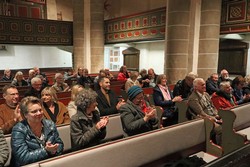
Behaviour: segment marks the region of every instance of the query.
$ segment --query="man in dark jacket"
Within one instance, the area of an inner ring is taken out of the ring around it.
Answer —
[[[29,96],[33,96],[39,98],[41,98],[42,84],[42,80],[40,78],[36,77],[34,77],[33,79],[32,77],[31,84],[31,88],[26,92],[25,93],[24,97],[25,95],[25,97]]]
[[[207,79],[206,84],[206,92],[210,95],[212,95],[214,92],[219,91],[218,80],[218,74],[216,73],[212,73],[214,74],[210,74],[212,75]]]
[[[109,78],[105,77],[103,77],[99,79],[99,81],[100,89],[96,91],[98,95],[97,100],[98,106],[97,106],[100,112],[100,116],[104,116],[118,113],[118,109],[119,110],[121,105],[125,104],[125,102],[123,101],[118,101],[118,99],[114,92],[111,90],[110,89],[110,82]]]
[[[192,90],[193,84],[194,79],[198,76],[192,72],[191,72],[184,78],[186,79],[180,80],[178,81],[175,86],[173,91],[173,95],[174,97],[176,96],[180,96],[184,99],[189,97],[188,96],[191,94]]]

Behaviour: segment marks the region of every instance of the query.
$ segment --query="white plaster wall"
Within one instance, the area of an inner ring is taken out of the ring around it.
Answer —
[[[164,47],[165,45],[163,41],[161,42],[142,43],[135,44],[137,45],[134,47],[140,50],[140,63],[139,68],[141,69],[145,68],[146,69],[153,68],[157,74],[163,74],[164,72]]]
[[[61,50],[56,47],[27,46],[19,45],[13,46],[15,45],[7,45],[7,50],[5,51],[0,51],[1,65],[0,69],[10,68],[11,69],[24,69],[31,68],[35,66],[37,66],[41,68],[52,67],[72,67],[72,53],[67,51]]]

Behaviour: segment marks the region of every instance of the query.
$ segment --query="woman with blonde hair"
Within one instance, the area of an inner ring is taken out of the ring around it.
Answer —
[[[57,125],[68,123],[70,122],[69,114],[67,109],[65,105],[62,103],[58,101],[56,93],[54,89],[50,87],[47,87],[43,89],[41,93],[41,98],[43,102],[43,109],[45,118],[46,118],[53,121]]]
[[[71,90],[71,101],[69,103],[67,108],[69,113],[70,119],[75,113],[76,115],[77,109],[77,108],[75,104],[75,99],[77,95],[80,91],[84,89],[82,85],[74,85]]]
[[[17,86],[28,86],[28,83],[24,80],[23,73],[20,71],[18,71],[15,75],[15,77],[12,82],[11,84]]]

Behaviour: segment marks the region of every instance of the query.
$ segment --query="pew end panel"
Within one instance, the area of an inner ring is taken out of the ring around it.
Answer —
[[[243,147],[246,143],[246,136],[235,132],[234,127],[234,122],[236,118],[236,114],[230,110],[219,110],[219,115],[222,119],[223,120],[222,129],[222,141],[223,155],[227,154],[241,147]]]
[[[218,157],[221,157],[223,155],[223,151],[222,147],[221,147],[213,142],[210,137],[212,135],[210,135],[213,130],[215,126],[213,121],[212,120],[208,118],[204,118],[205,123],[206,143],[206,152],[210,154],[214,155]]]
[[[178,111],[178,123],[181,123],[189,120],[187,118],[186,116],[186,112],[188,107],[188,101],[186,100],[184,100],[180,102],[176,102],[175,105],[177,107]]]

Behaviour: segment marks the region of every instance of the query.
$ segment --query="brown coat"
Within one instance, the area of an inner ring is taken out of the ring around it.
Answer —
[[[11,133],[13,126],[17,123],[14,120],[14,114],[15,108],[11,108],[7,105],[5,104],[1,104],[0,107],[0,126],[4,133],[4,134],[8,134]]]
[[[55,121],[56,125],[64,124],[69,123],[70,123],[70,119],[68,111],[65,105],[62,103],[58,101],[57,103],[58,105],[59,111],[57,115],[56,122]],[[47,119],[52,120],[50,116],[44,107],[43,105],[44,118],[45,117]]]

